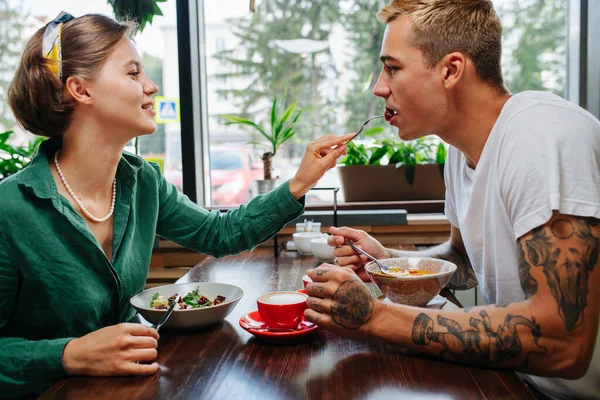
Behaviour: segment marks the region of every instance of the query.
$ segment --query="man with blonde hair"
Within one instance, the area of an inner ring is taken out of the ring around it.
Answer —
[[[550,93],[528,91],[512,95],[505,89],[500,68],[502,27],[490,0],[393,0],[379,12],[378,19],[387,24],[381,51],[382,70],[373,93],[386,100],[385,118],[406,141],[434,133],[450,145],[445,173],[446,195],[445,213],[452,226],[450,241],[422,252],[391,251],[362,231],[346,228],[332,228],[331,244],[339,246],[335,252],[342,269],[326,264],[308,272],[314,282],[306,286],[309,297],[306,318],[340,335],[385,340],[419,351],[467,364],[516,369],[537,396],[552,398],[600,398],[600,350],[597,346],[600,298],[600,123],[590,113]],[[479,284],[487,305],[470,309],[452,310],[422,309],[375,301],[358,276],[367,260],[343,243],[348,239],[379,259],[409,255],[436,257],[454,262],[458,267],[449,287],[464,290]]]

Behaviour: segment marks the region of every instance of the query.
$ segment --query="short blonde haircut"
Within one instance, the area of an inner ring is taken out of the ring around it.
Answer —
[[[377,17],[381,22],[388,23],[404,15],[409,15],[412,22],[412,35],[409,39],[410,43],[421,51],[428,68],[432,68],[446,55],[455,51],[463,53],[471,59],[481,80],[505,92],[501,68],[501,52],[502,29],[500,19],[494,10],[492,0],[393,0],[378,12]]]

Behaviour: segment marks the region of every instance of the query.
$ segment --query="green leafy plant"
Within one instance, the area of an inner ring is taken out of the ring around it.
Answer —
[[[8,131],[6,132],[0,133],[0,180],[1,180],[19,171],[29,165],[39,145],[45,138],[39,138],[25,146],[14,146],[8,143],[8,141],[14,131]]]
[[[287,96],[287,88],[283,94],[281,102],[282,106],[278,105],[277,95],[275,96],[271,106],[270,125],[270,129],[260,124],[248,119],[230,115],[222,116],[227,120],[226,125],[233,125],[235,124],[249,126],[259,133],[263,138],[267,140],[268,144],[260,142],[250,142],[249,144],[264,146],[268,148],[262,157],[264,168],[264,179],[268,180],[272,179],[272,159],[276,154],[280,146],[296,134],[295,126],[301,114],[309,109],[296,109],[297,105],[296,101],[292,102],[286,109],[285,104]]]
[[[372,144],[362,144],[358,145],[353,142],[348,143],[347,155],[341,161],[342,164],[347,166],[364,165],[395,165],[396,169],[406,165],[406,179],[412,187],[415,176],[415,165],[436,163],[439,167],[440,173],[443,177],[444,166],[447,154],[447,150],[441,141],[436,145],[432,138],[424,137],[413,141],[405,142],[394,139],[385,139],[376,141]]]
[[[143,30],[147,22],[151,24],[154,16],[163,16],[162,12],[157,3],[165,2],[167,0],[107,0],[107,3],[112,6],[116,17],[120,19],[128,18],[133,19],[140,25],[140,29]]]

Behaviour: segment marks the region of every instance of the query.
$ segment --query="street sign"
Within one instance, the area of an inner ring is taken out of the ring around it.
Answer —
[[[155,117],[155,121],[157,124],[174,123],[180,123],[180,107],[178,98],[168,98],[161,96],[156,96],[154,99],[154,109],[156,113]]]

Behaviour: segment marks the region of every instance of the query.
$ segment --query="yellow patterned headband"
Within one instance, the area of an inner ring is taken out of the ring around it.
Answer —
[[[74,19],[72,15],[63,11],[53,20],[47,24],[43,37],[42,50],[44,58],[48,61],[47,64],[49,69],[58,76],[58,77],[62,82],[62,47],[61,40],[62,28],[64,23]]]

